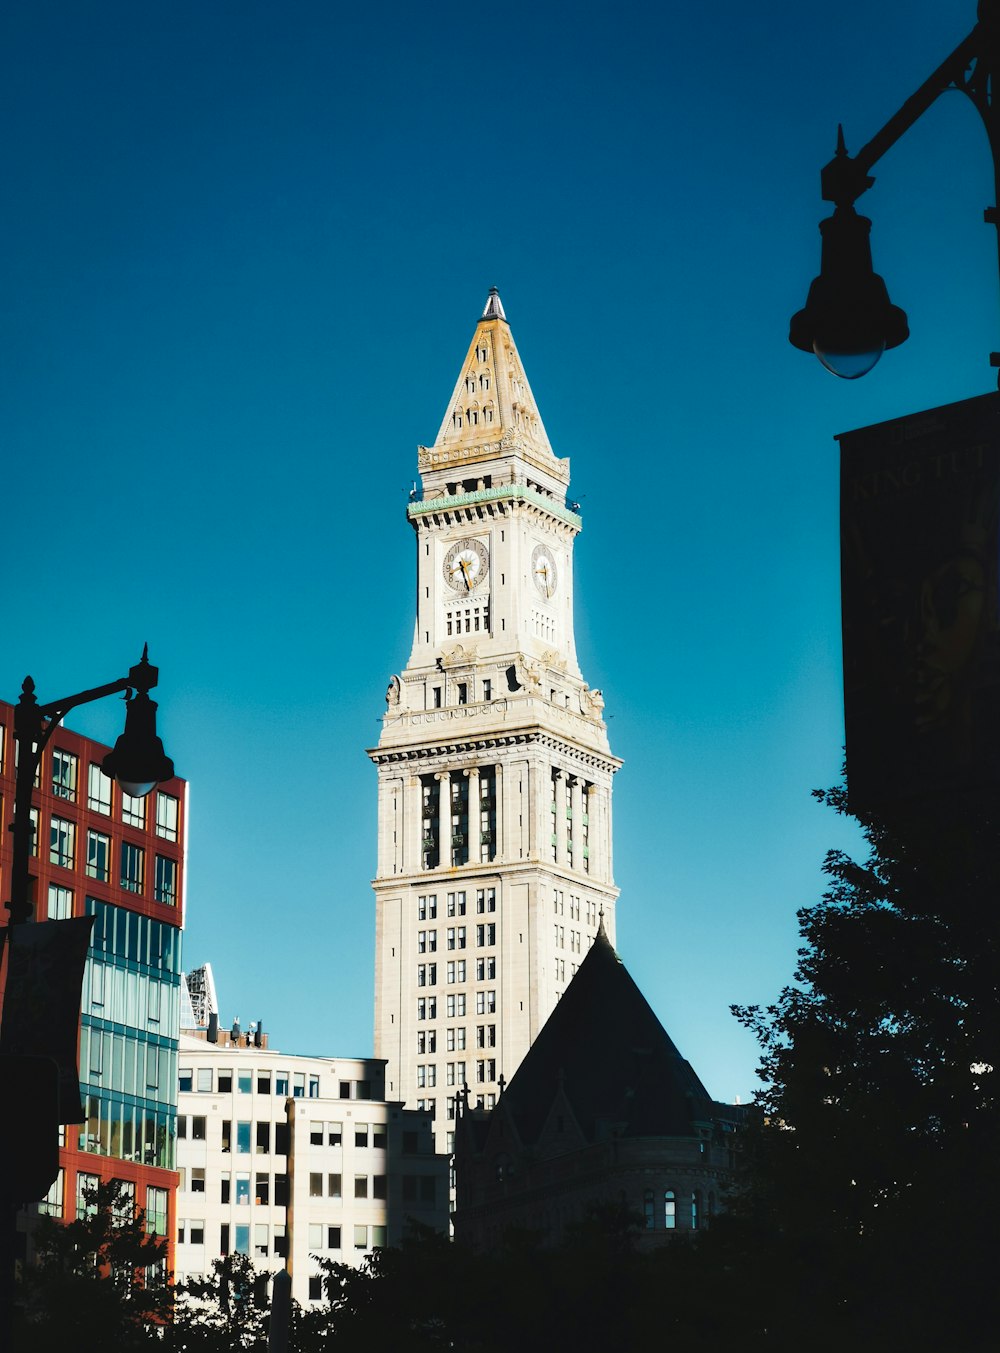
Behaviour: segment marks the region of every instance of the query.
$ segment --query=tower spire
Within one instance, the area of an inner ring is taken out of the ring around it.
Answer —
[[[500,319],[506,321],[506,317],[497,287],[493,286],[490,289],[486,303],[481,318],[485,320],[490,319]]]
[[[568,461],[558,459],[553,452],[511,332],[497,287],[491,287],[433,447],[421,448],[419,464],[422,472],[432,467],[485,462],[494,457],[502,440],[506,452],[516,448],[537,468],[554,477],[563,487],[568,481]]]

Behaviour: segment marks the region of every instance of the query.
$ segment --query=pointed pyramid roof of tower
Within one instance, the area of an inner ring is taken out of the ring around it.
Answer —
[[[490,290],[481,318],[484,319],[491,319],[495,318],[506,320],[506,317],[502,303],[500,299],[498,290],[494,285]]]
[[[563,480],[568,480],[568,463],[555,457],[514,341],[497,288],[491,288],[433,447],[421,449],[421,467],[468,464],[515,452]]]
[[[712,1117],[713,1101],[691,1065],[682,1056],[624,966],[607,937],[602,918],[591,949],[503,1093],[503,1102],[525,1144],[537,1141],[556,1093],[565,1094],[588,1141],[612,1133],[627,1136],[686,1136],[694,1132],[693,1124]]]

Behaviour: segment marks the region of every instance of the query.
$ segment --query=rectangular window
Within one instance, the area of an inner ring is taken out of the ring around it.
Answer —
[[[100,765],[95,763],[90,763],[88,767],[88,807],[93,810],[110,816],[112,809],[112,781],[103,771]]]
[[[230,1094],[232,1091],[232,1068],[225,1068],[218,1071],[218,1093],[223,1094]]]
[[[177,878],[178,868],[176,860],[156,854],[155,858],[154,881],[154,901],[173,906],[177,904]]]
[[[236,1137],[237,1145],[236,1149],[238,1154],[249,1154],[251,1150],[251,1123],[248,1121],[239,1121],[236,1125],[237,1130]]]
[[[308,1228],[308,1239],[310,1251],[315,1251],[323,1248],[323,1233],[324,1229],[322,1223],[309,1223]]]
[[[328,1173],[328,1197],[334,1199],[340,1199],[342,1196],[342,1176],[338,1173]]]
[[[64,1168],[59,1168],[57,1175],[44,1199],[38,1205],[38,1214],[62,1218],[64,1209]]]
[[[87,857],[85,871],[87,876],[104,882],[108,882],[110,870],[110,850],[111,844],[109,836],[91,829],[87,833]]]
[[[311,1145],[323,1145],[323,1122],[314,1121],[310,1123],[310,1136],[309,1140]]]
[[[289,1074],[288,1071],[277,1070],[275,1074],[275,1095],[281,1097],[288,1097]]]
[[[341,1146],[342,1142],[342,1123],[338,1122],[331,1122],[326,1124],[327,1136],[327,1145],[332,1146]]]
[[[368,1195],[368,1177],[365,1175],[356,1175],[354,1182],[354,1195],[355,1199],[367,1199]]]
[[[190,1093],[193,1089],[193,1069],[180,1067],[178,1071],[178,1089],[179,1093]]]
[[[75,802],[77,791],[77,758],[74,754],[58,748],[53,750],[51,763],[52,779],[52,793],[56,797]]]
[[[337,1250],[341,1249],[341,1226],[327,1226],[327,1248]]]
[[[367,1228],[365,1225],[356,1225],[354,1228],[354,1246],[355,1250],[362,1251],[366,1250],[368,1245]]]
[[[237,1224],[235,1227],[235,1253],[245,1255],[249,1255],[250,1251],[250,1228],[249,1224]]]
[[[255,1176],[255,1203],[261,1205],[268,1205],[270,1196],[270,1174],[258,1172]]]
[[[203,1093],[212,1093],[213,1085],[213,1070],[210,1068],[198,1068],[196,1084],[198,1092]]]
[[[133,797],[122,790],[121,820],[127,825],[144,829],[146,822],[146,799],[142,797]]]
[[[237,1091],[241,1094],[250,1094],[252,1091],[252,1072],[248,1071],[239,1071],[237,1074]]]
[[[121,872],[120,883],[122,888],[133,893],[142,894],[144,881],[144,850],[140,847],[124,840],[121,846]]]
[[[250,1199],[250,1175],[247,1173],[238,1173],[236,1176],[236,1196],[235,1200],[238,1205],[249,1205]]]
[[[178,827],[178,799],[168,794],[158,791],[156,801],[156,834],[165,839],[176,842]]]
[[[367,1147],[369,1143],[369,1125],[366,1123],[355,1123],[355,1146],[362,1148]]]
[[[271,1072],[258,1072],[257,1077],[257,1094],[270,1095],[271,1091]]]
[[[309,1174],[309,1193],[310,1197],[323,1197],[323,1176],[321,1172],[314,1172]]]
[[[435,920],[437,916],[437,899],[436,895],[418,896],[418,919],[422,921],[431,920]]]
[[[255,1256],[262,1257],[267,1257],[269,1251],[268,1238],[268,1228],[266,1224],[255,1224],[254,1229],[254,1250]]]
[[[192,1140],[206,1140],[206,1117],[202,1116],[193,1116],[191,1120],[192,1126]]]
[[[74,868],[75,854],[76,824],[68,820],[53,816],[50,825],[50,863],[69,869]]]
[[[270,1122],[264,1121],[258,1121],[256,1125],[256,1154],[262,1154],[266,1155],[270,1153],[270,1130],[271,1126]]]
[[[167,1214],[168,1192],[165,1188],[148,1186],[146,1192],[146,1232],[160,1236],[165,1236],[167,1232]]]
[[[293,1075],[293,1098],[301,1098],[305,1097],[305,1072],[295,1072]]]
[[[73,896],[72,890],[55,884],[48,884],[48,920],[68,919],[72,916]]]

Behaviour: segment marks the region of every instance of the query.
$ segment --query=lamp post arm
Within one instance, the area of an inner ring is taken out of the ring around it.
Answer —
[[[10,926],[30,920],[33,907],[30,895],[31,811],[34,782],[42,751],[66,714],[74,708],[132,688],[147,691],[158,683],[158,669],[149,664],[145,646],[141,661],[130,669],[128,676],[42,705],[37,703],[34,693],[34,680],[28,675],[23,683],[21,696],[15,711],[15,739],[17,747],[17,770],[12,824],[12,865],[8,909]]]
[[[821,171],[822,198],[839,206],[849,206],[874,183],[868,172],[878,161],[923,114],[939,96],[950,88],[960,89],[972,97],[989,128],[988,114],[973,93],[969,80],[963,79],[970,65],[975,61],[977,75],[983,60],[983,48],[989,45],[981,23],[977,26],[855,156],[848,156],[839,132],[837,154]]]

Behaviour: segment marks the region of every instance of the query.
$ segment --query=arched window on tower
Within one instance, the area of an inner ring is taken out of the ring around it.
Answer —
[[[699,1229],[701,1208],[701,1194],[699,1190],[694,1190],[691,1196],[691,1229],[695,1230]]]
[[[461,428],[463,415],[461,409],[456,409],[453,413],[453,427],[457,429]]]
[[[666,1190],[664,1194],[664,1229],[671,1230],[676,1228],[676,1198],[673,1190]]]

